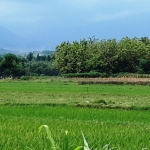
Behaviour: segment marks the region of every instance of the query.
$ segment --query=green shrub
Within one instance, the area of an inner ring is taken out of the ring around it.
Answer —
[[[71,78],[75,77],[84,78],[95,78],[103,76],[100,74],[102,73],[96,72],[91,72],[87,73],[75,73],[61,74],[60,76]]]
[[[23,80],[29,80],[33,77],[29,76],[21,76],[20,79]]]

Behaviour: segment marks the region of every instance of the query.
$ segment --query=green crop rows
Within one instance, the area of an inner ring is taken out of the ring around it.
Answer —
[[[89,145],[93,150],[98,149],[102,149],[103,146],[109,143],[111,147],[115,147],[120,150],[134,150],[145,148],[150,149],[150,114],[149,110],[150,90],[149,86],[131,85],[80,85],[75,82],[60,80],[54,80],[39,80],[23,81],[15,80],[1,81],[0,86],[0,149],[5,150],[12,150],[17,149],[21,150],[32,149],[39,150],[46,149],[50,149],[46,134],[44,131],[40,133],[38,131],[39,127],[44,124],[48,125],[51,130],[53,138],[59,146],[63,144],[62,141],[65,131],[68,130],[69,149],[72,150],[78,146],[83,144],[83,140],[81,132],[83,132]],[[102,106],[105,108],[93,108],[96,106]],[[108,106],[114,109],[107,109]]]

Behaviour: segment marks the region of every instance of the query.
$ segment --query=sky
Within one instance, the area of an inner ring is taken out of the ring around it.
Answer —
[[[94,36],[100,40],[103,39],[108,39],[115,38],[118,40],[126,36],[131,38],[138,37],[150,37],[150,1],[148,0],[0,0],[0,48],[4,48],[14,50],[26,51],[47,50],[55,50],[56,46],[60,44],[65,41],[79,41],[84,38],[87,39]]]

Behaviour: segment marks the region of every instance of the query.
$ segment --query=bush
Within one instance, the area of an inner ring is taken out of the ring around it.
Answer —
[[[20,79],[23,80],[29,80],[33,77],[29,76],[21,76]]]
[[[97,72],[91,72],[87,73],[73,73],[63,74],[59,75],[65,77],[70,78],[76,77],[83,78],[94,78],[101,77],[101,73]]]

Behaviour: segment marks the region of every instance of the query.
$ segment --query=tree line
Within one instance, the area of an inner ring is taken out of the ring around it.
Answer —
[[[11,54],[9,53],[5,55],[0,57],[0,77],[13,77],[30,76],[37,76],[42,75],[51,76],[58,75],[58,70],[55,69],[52,63],[53,61],[54,54],[48,55],[47,56],[45,55],[40,56],[38,53],[35,57],[31,51],[27,56],[18,56],[14,54]]]
[[[150,74],[150,39],[147,37],[135,38],[131,38],[125,37],[118,41],[115,39],[99,40],[94,37],[87,39],[83,39],[79,41],[67,42],[63,42],[56,47],[56,51],[49,55],[41,55],[37,54],[37,56],[33,56],[33,53],[31,52],[25,57],[17,56],[13,54],[7,54],[0,57],[0,76],[13,76],[17,77],[25,75],[48,75],[48,76],[64,74],[84,74],[89,73],[93,74],[97,73],[108,74],[106,75],[121,73],[129,73]]]
[[[115,39],[101,40],[100,41],[94,37],[87,40],[84,39],[79,42],[75,41],[72,43],[68,42],[64,42],[57,46],[55,56],[55,64],[58,69],[61,73],[75,73],[96,72],[105,73],[109,74],[113,74],[122,72],[131,73],[150,73],[150,39],[146,37],[138,38],[127,38],[129,37],[122,38],[119,42]]]

